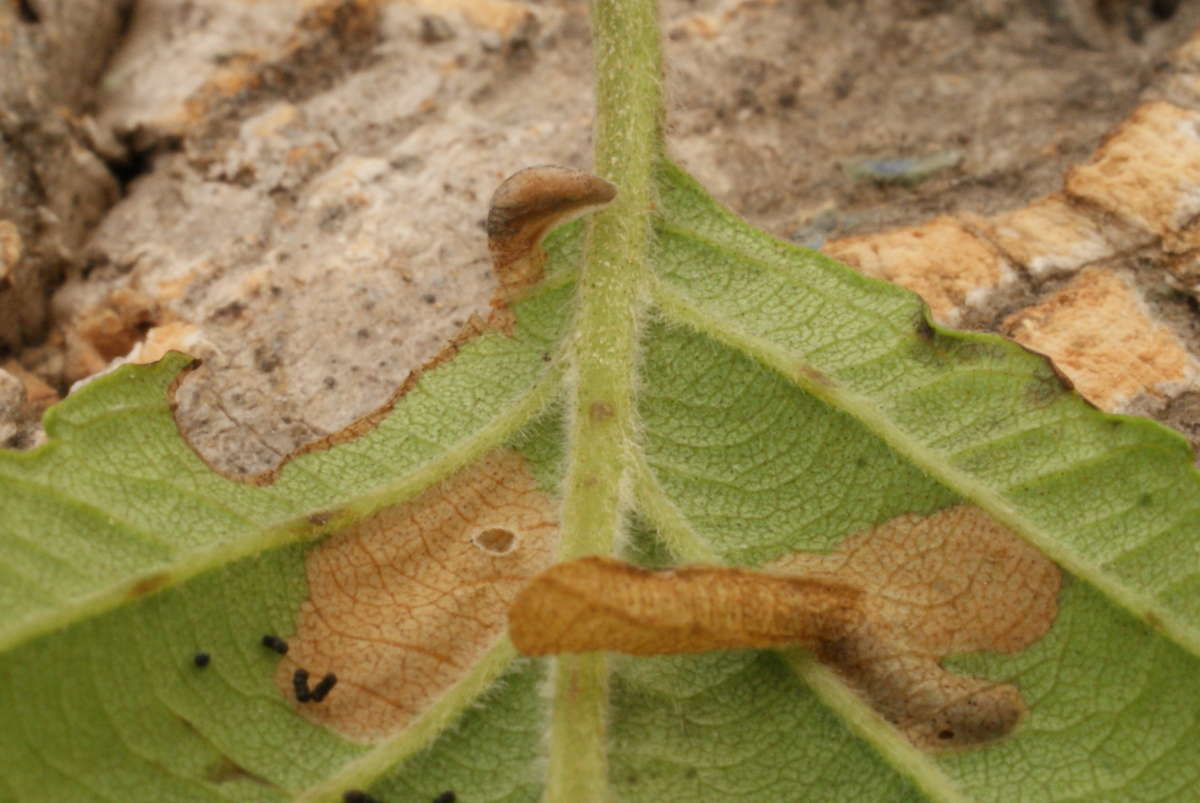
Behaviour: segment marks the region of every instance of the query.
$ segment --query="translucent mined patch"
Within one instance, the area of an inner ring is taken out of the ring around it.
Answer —
[[[308,553],[306,565],[310,596],[301,606],[297,632],[288,638],[290,649],[277,668],[275,684],[305,718],[333,729],[352,740],[367,742],[383,739],[406,726],[434,700],[460,679],[502,635],[508,604],[529,579],[550,564],[557,545],[556,504],[541,491],[521,455],[501,449],[410,502],[385,509],[335,535]],[[321,702],[295,702],[293,677],[299,667],[316,679],[335,673],[337,684]]]
[[[927,749],[965,747],[985,743],[1009,734],[1027,710],[1015,686],[947,672],[938,662],[947,655],[985,650],[1012,653],[1026,648],[1046,634],[1055,618],[1061,577],[1056,565],[976,506],[960,505],[926,516],[904,515],[844,540],[829,556],[797,553],[775,564],[774,569],[823,577],[863,588],[862,623],[839,639],[825,641],[818,647],[817,656],[861,692],[879,713],[897,726],[916,744]]]

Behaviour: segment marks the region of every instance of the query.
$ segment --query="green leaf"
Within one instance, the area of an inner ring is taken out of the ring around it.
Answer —
[[[509,306],[513,321],[474,335],[350,437],[302,453],[256,483],[214,473],[177,433],[171,391],[190,363],[180,355],[99,378],[46,415],[47,444],[29,454],[0,453],[0,800],[217,801],[335,800],[354,787],[385,801],[429,800],[452,789],[460,801],[1184,799],[1195,795],[1200,714],[1200,484],[1184,439],[1151,422],[1099,413],[1062,385],[1047,361],[995,336],[951,332],[933,324],[915,295],[759,233],[726,212],[661,155],[657,39],[652,6],[597,4],[597,171],[621,189],[608,209],[550,235],[545,278]],[[1029,712],[1011,734],[968,750],[918,749],[816,652],[735,651],[647,658],[599,654],[520,659],[501,628],[508,591],[545,556],[621,555],[655,565],[695,562],[757,567],[806,553],[831,553],[849,538],[904,516],[926,516],[967,503],[980,507],[1060,566],[1065,575],[1050,629],[1023,650],[975,650],[944,661],[953,671],[1017,687]],[[407,688],[434,688],[419,708],[381,723],[346,701],[385,696],[363,667],[385,648],[399,650],[383,670]],[[437,639],[471,619],[474,635],[435,660],[453,666],[452,679],[437,686],[414,657],[436,649],[369,637],[374,628],[413,626]],[[530,470],[521,499],[549,499],[550,513],[522,502],[534,518],[495,528],[485,512],[505,488],[520,486],[516,466]],[[325,703],[297,703],[289,693],[291,667],[307,660],[316,677],[336,664],[339,683]],[[429,539],[426,503],[464,511],[468,539],[452,545]],[[497,570],[486,582],[437,585],[480,550]],[[259,644],[263,633],[293,639],[286,658]],[[461,557],[404,563],[410,546]],[[365,608],[307,602],[322,592]],[[482,465],[494,485],[461,483]]]

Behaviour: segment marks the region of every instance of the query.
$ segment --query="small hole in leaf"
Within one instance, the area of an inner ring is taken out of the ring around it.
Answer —
[[[503,555],[512,551],[516,542],[516,536],[511,530],[500,528],[490,528],[480,532],[472,539],[474,544],[481,549],[492,554]]]

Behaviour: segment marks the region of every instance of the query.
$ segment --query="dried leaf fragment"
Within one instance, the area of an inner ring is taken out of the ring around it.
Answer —
[[[696,566],[664,571],[650,571],[610,558],[594,556],[558,564],[540,575],[518,595],[509,611],[509,633],[517,648],[529,655],[605,650],[641,655],[684,653],[733,648],[766,647],[797,643],[812,644],[844,634],[859,620],[860,590],[843,584],[719,566]]]
[[[527,168],[512,175],[499,186],[493,195],[487,221],[487,231],[496,274],[501,286],[499,296],[507,301],[541,277],[545,256],[537,245],[550,229],[606,204],[616,196],[616,188],[609,182],[584,172],[568,168],[546,165]]]
[[[603,650],[645,655],[790,645],[807,645],[917,745],[929,749],[976,746],[1010,734],[1026,711],[1016,687],[952,673],[939,664],[946,655],[982,650],[1013,652],[1026,648],[1046,633],[1054,619],[1061,574],[1054,564],[975,506],[961,505],[926,516],[905,515],[848,538],[830,555],[797,553],[775,564],[767,571],[705,565],[653,572],[600,556],[555,565],[534,579],[515,599],[509,613],[510,636],[520,651],[536,655]]]

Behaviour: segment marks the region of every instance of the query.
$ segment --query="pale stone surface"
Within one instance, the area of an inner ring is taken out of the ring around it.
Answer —
[[[0,449],[29,449],[42,442],[45,438],[38,425],[38,415],[52,399],[47,399],[45,393],[48,389],[36,378],[21,369],[10,361],[0,368]]]
[[[10,416],[10,421],[25,422],[33,431],[38,429],[36,417],[49,406],[60,400],[58,393],[33,373],[28,371],[15,360],[4,361],[3,370],[19,380],[24,388],[25,400],[21,408],[8,406],[6,415]],[[39,437],[32,440],[41,441],[40,431]]]
[[[165,135],[183,136],[190,121],[186,101],[207,82],[224,73],[218,70],[236,54],[261,54],[280,46],[302,12],[304,4],[290,0],[266,0],[250,3],[233,0],[210,0],[202,5],[183,2],[141,2],[125,41],[110,63],[102,84],[100,124],[143,138],[143,144]],[[172,58],[163,58],[163,49],[169,46],[173,52]]]
[[[6,371],[0,369],[0,447],[7,448],[13,448],[8,444],[17,437],[20,431],[18,423],[19,419],[23,417],[26,400],[24,387],[19,379]]]
[[[832,241],[823,249],[828,255],[855,267],[868,275],[889,280],[906,287],[922,296],[938,321],[950,325],[957,323],[967,308],[983,305],[991,293],[1015,281],[1016,275],[1007,261],[994,246],[970,233],[962,224],[953,218],[941,217],[921,226]]]
[[[1101,215],[1098,210],[1085,209],[1060,192],[1021,208],[988,218],[970,218],[971,223],[994,243],[1012,260],[1036,278],[1045,278],[1072,273],[1083,266],[1148,243],[1150,236],[1110,215]]]
[[[1181,252],[1200,246],[1200,226],[1196,223],[1200,212],[1200,113],[1164,102],[1151,102],[1140,107],[1121,125],[1089,160],[1071,170],[1066,181],[1067,191],[1073,195],[1089,200],[1131,221],[1160,238],[1168,251]]]
[[[1168,61],[1169,68],[1165,76],[1148,89],[1144,96],[1144,100],[1160,100],[1195,110],[1200,110],[1200,36],[1194,36],[1173,52]]]
[[[1049,356],[1083,396],[1103,410],[1120,412],[1127,403],[1142,393],[1165,398],[1195,385],[1198,375],[1196,363],[1176,334],[1153,318],[1134,287],[1111,270],[1091,267],[1080,272],[1071,282],[1036,305],[1006,318],[1000,330],[1030,348]]]

